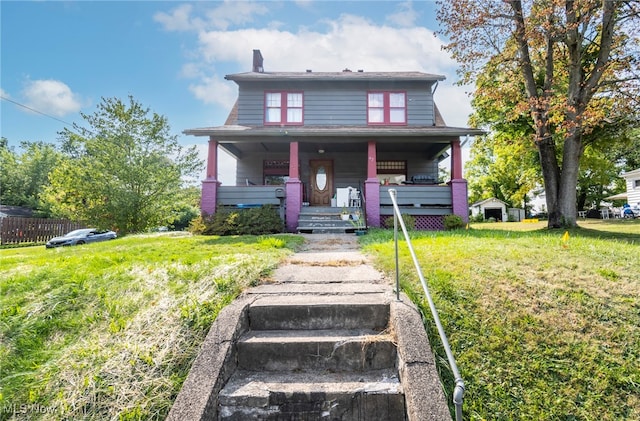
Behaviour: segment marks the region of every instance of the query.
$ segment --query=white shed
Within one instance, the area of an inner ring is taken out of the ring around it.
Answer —
[[[489,218],[493,218],[497,221],[501,221],[504,222],[508,220],[507,211],[507,204],[499,199],[494,198],[490,198],[482,201],[477,202],[471,205],[471,211],[472,217],[476,217],[479,215],[483,216],[484,220],[488,220]]]

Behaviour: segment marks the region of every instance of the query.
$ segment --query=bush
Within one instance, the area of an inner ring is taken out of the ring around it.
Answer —
[[[415,218],[411,215],[407,214],[400,214],[402,215],[402,219],[406,228],[408,231],[415,230],[416,222]],[[395,218],[391,217],[385,219],[384,224],[385,228],[389,229],[393,229],[394,225],[394,219]],[[399,223],[397,228],[401,229]]]
[[[220,206],[214,215],[205,215],[193,221],[190,227],[190,231],[196,234],[211,235],[258,235],[278,233],[283,232],[284,225],[276,209],[268,204],[259,208],[239,209],[227,209]]]
[[[444,226],[446,230],[452,230],[464,228],[466,224],[465,223],[463,219],[458,215],[457,215],[449,214],[451,215],[446,215],[444,218]]]
[[[484,222],[484,215],[481,213],[480,213],[470,217],[470,222],[474,222],[479,223]]]

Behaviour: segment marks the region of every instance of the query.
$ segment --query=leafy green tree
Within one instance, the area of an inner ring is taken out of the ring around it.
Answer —
[[[141,232],[153,227],[167,225],[176,217],[173,211],[181,190],[184,177],[197,174],[203,166],[195,148],[184,148],[178,144],[177,136],[171,134],[167,118],[152,112],[129,96],[128,104],[116,98],[103,98],[93,115],[81,114],[88,127],[74,124],[74,130],[65,129],[61,134],[62,150],[71,157],[51,173],[47,197],[56,212],[73,219],[82,220],[99,227],[115,229],[122,233]]]
[[[508,93],[515,106],[507,110],[510,122],[525,119],[531,131],[530,138],[537,149],[546,194],[550,228],[576,225],[579,164],[589,140],[586,136],[607,124],[637,114],[639,93],[638,62],[640,7],[639,2],[583,0],[504,1],[482,0],[448,0],[439,2],[438,18],[445,26],[444,34],[451,40],[446,47],[461,64],[462,83],[469,83],[480,73],[492,68],[498,69],[503,76],[500,90],[476,90],[475,95],[500,101],[500,96]]]
[[[526,193],[543,185],[540,164],[537,151],[530,139],[535,132],[526,113],[516,113],[517,104],[525,97],[524,90],[506,82],[517,76],[512,69],[496,60],[490,60],[476,79],[477,94],[472,103],[474,111],[471,117],[471,125],[486,127],[490,134],[484,138],[476,139],[471,149],[471,161],[466,165],[471,201],[474,202],[491,197],[496,197],[514,206],[526,205]],[[638,153],[633,151],[640,146],[634,139],[632,127],[636,122],[628,118],[621,118],[616,121],[606,122],[583,137],[585,151],[581,160],[577,185],[577,209],[584,209],[600,206],[601,200],[608,195],[618,192],[623,184],[620,174],[628,163],[633,166]]]
[[[541,184],[541,179],[537,157],[535,150],[530,143],[518,138],[514,139],[504,133],[493,133],[486,137],[476,139],[471,147],[471,158],[466,167],[466,177],[469,182],[470,202],[475,202],[493,197],[497,198],[514,207],[526,206],[527,194]]]
[[[174,206],[171,212],[172,217],[169,221],[168,229],[172,230],[180,231],[187,229],[192,221],[200,215],[199,203],[201,195],[200,188],[192,186],[182,188],[174,204]]]
[[[51,171],[64,160],[64,156],[54,145],[42,142],[21,142],[20,147],[21,153],[17,153],[8,147],[5,138],[0,149],[0,166],[2,170],[0,174],[0,202],[5,205],[22,206],[34,210],[35,215],[45,217],[50,216],[50,210],[48,205],[42,198],[45,189],[49,182],[47,177]]]

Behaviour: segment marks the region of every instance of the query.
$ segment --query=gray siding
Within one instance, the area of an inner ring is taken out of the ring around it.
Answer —
[[[307,84],[274,84],[248,83],[240,86],[238,104],[238,123],[242,125],[255,126],[263,126],[264,118],[263,112],[265,91],[304,91],[304,125],[317,126],[327,125],[332,126],[367,125],[367,92],[373,90],[395,90],[407,92],[407,125],[424,126],[434,125],[434,114],[433,99],[430,85],[412,83],[370,84],[356,84],[352,83],[338,84],[328,83],[311,85]]]
[[[323,155],[300,153],[300,171],[301,181],[306,184],[309,179],[309,159],[329,159],[334,161],[334,187],[339,188],[350,186],[354,187],[366,180],[367,174],[367,158],[366,154],[355,152],[351,153],[335,154],[329,153]],[[236,176],[236,185],[241,186],[249,184],[261,185],[263,181],[262,177],[263,159],[274,159],[289,160],[289,155],[273,154],[265,154],[263,155],[251,155],[237,161]],[[378,161],[391,160],[407,160],[408,179],[415,175],[429,175],[438,178],[438,164],[436,160],[426,161],[414,155],[396,153],[394,154],[378,154]]]

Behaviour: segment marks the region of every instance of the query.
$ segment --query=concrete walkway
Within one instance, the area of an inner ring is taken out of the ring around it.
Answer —
[[[398,356],[397,368],[405,398],[407,420],[451,420],[435,365],[419,312],[406,296],[401,295],[401,301],[396,300],[393,283],[373,267],[369,258],[360,251],[356,236],[352,234],[301,234],[305,239],[305,245],[278,267],[269,281],[248,290],[222,311],[212,327],[169,415],[168,420],[219,420],[218,406],[218,395],[236,369],[237,359],[235,343],[249,330],[249,308],[259,308],[263,301],[271,306],[280,302],[289,306],[309,302],[346,306],[366,304],[378,305],[382,303],[389,305],[388,329],[394,337]]]

